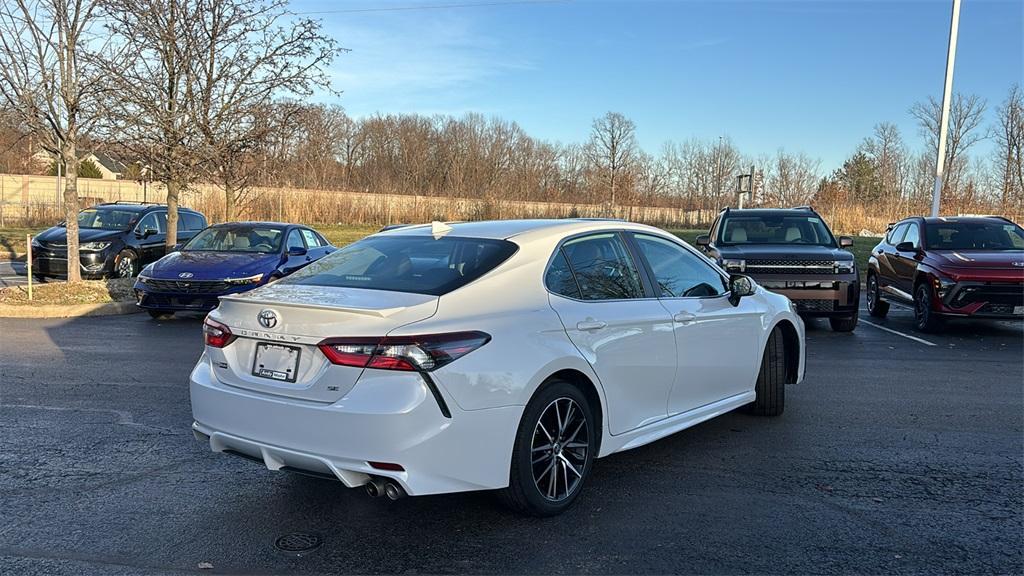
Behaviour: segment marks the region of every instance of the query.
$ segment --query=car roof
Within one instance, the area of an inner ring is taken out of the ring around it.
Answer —
[[[292,227],[308,228],[307,226],[296,224],[279,222],[265,221],[237,221],[233,222],[228,222],[211,225],[210,227],[230,227],[234,226],[271,228],[282,229]]]
[[[923,219],[926,224],[956,223],[957,222],[974,223],[997,222],[1005,223],[1008,221],[1006,218],[998,216],[979,216],[966,216],[944,217],[915,217]],[[913,219],[909,217],[907,220]]]
[[[735,216],[746,217],[771,216],[817,216],[817,213],[808,208],[756,208],[752,209],[730,209],[722,214],[723,217]]]
[[[542,219],[500,220],[465,222],[441,223],[452,230],[444,232],[444,236],[495,239],[507,239],[528,234],[532,237],[563,236],[586,231],[616,229],[658,230],[649,226],[613,219]],[[382,236],[427,236],[433,234],[433,223],[429,224],[412,225],[377,233]]]
[[[128,211],[141,212],[157,209],[167,209],[167,204],[147,203],[121,202],[106,202],[91,206],[86,209],[115,209]],[[199,214],[197,211],[184,207],[179,207],[177,211]]]

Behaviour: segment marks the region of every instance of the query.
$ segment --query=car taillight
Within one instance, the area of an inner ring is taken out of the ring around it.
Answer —
[[[453,361],[469,353],[490,341],[490,335],[482,332],[473,331],[419,336],[404,336],[377,338],[329,338],[317,345],[330,362],[337,365],[390,370],[413,371],[432,371]]]
[[[204,322],[203,331],[206,345],[217,348],[223,348],[232,342],[235,337],[227,326],[207,317]]]

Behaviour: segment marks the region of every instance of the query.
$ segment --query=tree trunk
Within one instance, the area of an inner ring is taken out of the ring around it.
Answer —
[[[225,183],[224,187],[225,193],[225,221],[228,222],[234,221],[236,217],[236,196],[233,187],[229,184]]]
[[[172,180],[165,182],[167,190],[167,220],[166,245],[168,253],[178,243],[177,238],[178,206],[180,187],[178,182]]]
[[[77,194],[77,176],[79,164],[76,147],[73,141],[65,141],[64,149],[62,153],[65,164],[66,176],[64,192],[64,211],[66,226],[67,264],[67,279],[70,284],[82,281],[79,251],[79,228],[78,224],[79,202]]]

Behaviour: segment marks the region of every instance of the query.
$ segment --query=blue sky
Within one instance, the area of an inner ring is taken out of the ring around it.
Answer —
[[[924,146],[907,108],[930,95],[941,97],[952,0],[883,2],[669,1],[575,1],[454,7],[486,0],[433,0],[351,1],[293,0],[290,7],[297,12],[337,11],[315,15],[348,52],[332,68],[335,86],[344,92],[336,100],[354,117],[383,113],[461,114],[472,111],[516,121],[531,135],[557,142],[585,141],[593,118],[609,110],[621,112],[636,121],[639,141],[648,152],[657,153],[664,141],[729,136],[744,154],[757,155],[783,149],[822,159],[822,169],[834,169],[881,120],[896,123],[913,149]],[[1024,83],[1024,1],[963,0],[954,89],[988,99],[990,122],[1013,82]]]

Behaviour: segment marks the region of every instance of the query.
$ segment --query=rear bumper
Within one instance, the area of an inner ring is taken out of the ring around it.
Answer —
[[[800,315],[811,317],[846,317],[856,312],[859,306],[860,292],[859,278],[854,274],[838,276],[832,275],[813,275],[794,277],[794,275],[779,275],[752,275],[758,284],[773,292],[780,294],[789,298]]]
[[[336,403],[323,403],[265,394],[230,386],[218,381],[205,353],[191,374],[190,392],[194,418],[193,432],[215,452],[232,452],[262,462],[269,470],[290,470],[337,478],[350,488],[367,483],[371,475],[392,478],[411,495],[503,488],[507,486],[513,443],[523,406],[464,411],[450,400],[451,418],[444,417],[434,397],[418,374],[367,370],[348,394]],[[404,471],[374,469],[368,462],[398,463]]]

